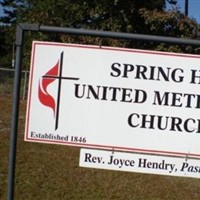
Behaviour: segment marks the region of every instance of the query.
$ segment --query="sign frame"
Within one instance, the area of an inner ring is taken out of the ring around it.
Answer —
[[[16,39],[15,44],[16,48],[15,61],[15,69],[14,84],[13,99],[12,116],[11,123],[10,142],[9,159],[8,182],[8,188],[7,192],[8,198],[10,200],[14,199],[14,191],[15,177],[16,155],[17,142],[18,128],[19,116],[20,94],[20,89],[21,75],[23,59],[23,55],[24,37],[25,33],[29,32],[54,33],[59,33],[71,35],[77,35],[97,37],[104,38],[110,38],[123,39],[143,41],[154,42],[161,42],[173,44],[185,45],[200,46],[200,41],[198,40],[187,39],[170,37],[158,36],[138,34],[122,33],[113,32],[107,31],[101,31],[89,30],[70,28],[57,27],[34,24],[21,23],[16,25]]]

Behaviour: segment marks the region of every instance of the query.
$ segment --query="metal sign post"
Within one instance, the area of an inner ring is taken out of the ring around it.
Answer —
[[[23,37],[23,31],[20,25],[17,26],[16,39],[16,58],[15,69],[16,67],[15,74],[14,84],[13,99],[13,105],[11,126],[10,145],[9,167],[8,176],[8,198],[9,200],[14,199],[14,185],[15,171],[16,151],[17,138],[18,122],[19,108],[20,90],[21,70],[22,59]]]
[[[67,28],[38,25],[36,24],[17,24],[16,41],[16,48],[15,71],[15,76],[14,85],[13,100],[12,117],[11,126],[10,145],[9,160],[8,183],[8,189],[7,193],[8,200],[14,200],[15,173],[16,151],[17,145],[18,123],[19,111],[20,89],[21,74],[22,70],[21,68],[23,60],[24,33],[28,31],[34,31],[46,33],[59,33],[71,35],[91,36],[95,37],[120,39],[133,40],[141,41],[170,43],[172,44],[187,45],[200,46],[200,40],[183,39],[171,37],[156,36],[150,35],[134,34],[105,31],[85,30],[83,29]]]

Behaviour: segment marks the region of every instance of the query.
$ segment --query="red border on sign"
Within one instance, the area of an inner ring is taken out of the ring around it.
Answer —
[[[56,46],[62,46],[66,47],[91,49],[119,51],[134,53],[145,54],[162,55],[180,57],[193,58],[200,59],[200,56],[196,55],[188,54],[182,54],[163,52],[143,50],[129,49],[122,48],[106,47],[101,47],[89,45],[71,44],[52,43],[46,42],[33,42],[32,54],[31,59],[31,67],[29,83],[29,87],[27,103],[26,119],[25,132],[25,138],[24,136],[25,141],[34,142],[53,144],[58,144],[74,146],[79,147],[85,147],[99,149],[103,149],[116,150],[133,152],[149,154],[168,155],[172,156],[185,157],[185,156],[190,157],[200,157],[200,152],[199,154],[195,154],[183,152],[178,152],[164,151],[148,149],[142,149],[126,147],[116,146],[103,145],[91,144],[82,143],[66,142],[54,140],[33,139],[28,137],[29,121],[30,108],[32,91],[32,85],[34,70],[35,54],[35,50],[37,45]]]

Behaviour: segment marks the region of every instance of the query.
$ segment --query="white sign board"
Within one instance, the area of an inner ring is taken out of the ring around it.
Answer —
[[[84,167],[101,169],[105,169],[122,171],[133,172],[152,174],[166,175],[175,176],[187,177],[200,178],[200,161],[196,159],[180,158],[171,157],[163,156],[157,156],[141,154],[118,152],[99,150],[85,149],[81,149],[80,154],[79,166]]]
[[[116,149],[124,151],[131,151],[147,153],[166,154],[182,156],[187,155],[195,157],[200,157],[200,56],[128,49],[80,45],[39,42],[34,42],[32,50],[31,68],[26,123],[25,140],[28,141],[50,143],[108,149]]]

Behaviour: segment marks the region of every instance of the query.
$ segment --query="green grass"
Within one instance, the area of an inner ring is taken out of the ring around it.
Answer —
[[[16,175],[15,180],[15,200],[112,200],[196,200],[200,200],[200,180],[198,179],[143,174],[94,169],[83,168],[79,167],[79,148],[66,146],[47,144],[31,143],[23,141],[24,124],[26,103],[21,101],[19,123],[19,129],[17,149]],[[0,98],[0,200],[3,200],[7,198],[7,185],[8,163],[10,126],[11,112],[11,100],[7,98]]]

